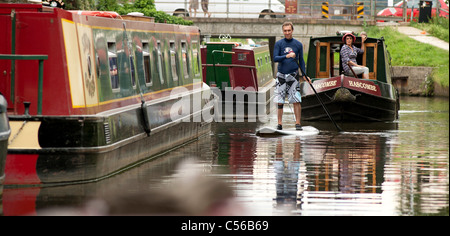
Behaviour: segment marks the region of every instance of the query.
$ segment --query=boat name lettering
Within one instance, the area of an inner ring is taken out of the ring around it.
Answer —
[[[349,81],[349,85],[353,87],[361,88],[374,91],[377,91],[377,89],[375,85],[373,85],[361,82],[355,81]]]
[[[328,81],[319,83],[314,86],[315,88],[320,89],[321,89],[325,87],[331,87],[336,86],[337,82],[337,80],[332,80],[334,81]]]

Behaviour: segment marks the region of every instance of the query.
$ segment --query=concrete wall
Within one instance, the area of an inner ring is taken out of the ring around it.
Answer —
[[[443,87],[438,84],[434,84],[434,95],[436,96],[449,97],[449,87]]]
[[[400,94],[404,95],[415,96],[432,96],[430,95],[438,96],[442,96],[449,97],[449,87],[442,87],[438,84],[431,82],[430,75],[434,67],[417,67],[399,66],[395,66],[392,71],[394,79],[396,77],[399,79],[393,81],[395,85],[399,90]],[[427,94],[432,90],[433,94]]]

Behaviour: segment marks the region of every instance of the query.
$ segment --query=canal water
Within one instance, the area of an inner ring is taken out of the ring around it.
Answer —
[[[187,177],[191,171],[228,184],[233,192],[234,208],[229,209],[228,214],[267,216],[279,215],[288,216],[356,216],[372,215],[397,216],[449,215],[449,100],[444,98],[402,97],[399,118],[396,122],[378,123],[338,123],[343,130],[339,133],[331,122],[314,122],[302,124],[316,126],[321,131],[318,135],[303,137],[290,136],[272,137],[260,137],[255,135],[255,131],[264,126],[276,126],[276,115],[271,116],[264,122],[214,123],[210,135],[144,163],[113,177],[94,183],[44,188],[4,189],[1,211],[3,215],[33,215],[48,214],[49,209],[85,208],[104,196],[133,194],[173,188],[173,180]],[[289,106],[285,106],[284,128],[293,127],[293,114]],[[189,192],[180,192],[179,195],[187,195],[201,192],[202,187],[196,186]],[[68,212],[55,210],[52,214],[63,214]]]

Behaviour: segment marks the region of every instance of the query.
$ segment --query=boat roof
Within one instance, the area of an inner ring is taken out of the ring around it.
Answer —
[[[318,40],[322,39],[322,41],[328,41],[337,40],[343,43],[342,41],[342,37],[347,33],[352,33],[356,38],[360,38],[361,36],[359,32],[359,34],[352,31],[344,30],[340,31],[337,31],[335,35],[323,36],[316,37],[312,37],[311,36],[310,41]],[[368,35],[367,40],[372,39],[371,41],[378,38],[369,37]],[[381,40],[383,40],[382,37]]]
[[[242,49],[248,49],[253,50],[253,49],[266,46],[267,45],[260,45],[254,44],[256,45],[243,44],[239,42],[207,42],[206,45],[233,45],[233,48]]]

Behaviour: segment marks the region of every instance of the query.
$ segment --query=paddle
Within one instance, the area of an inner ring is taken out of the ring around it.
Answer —
[[[335,126],[337,128],[338,132],[342,131],[342,130],[336,123],[332,117],[329,113],[327,108],[325,106],[320,97],[316,91],[314,87],[310,81],[310,79],[305,72],[304,72],[299,63],[297,59],[295,59],[296,62],[299,68],[302,73],[302,75],[306,77],[307,79],[309,78],[307,81],[311,87],[315,94],[317,98],[321,104],[328,116]]]

